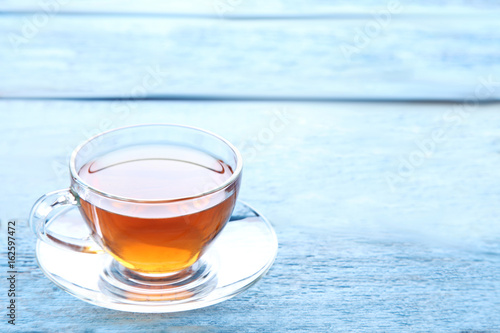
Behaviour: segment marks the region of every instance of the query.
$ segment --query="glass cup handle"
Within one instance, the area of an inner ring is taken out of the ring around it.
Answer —
[[[33,231],[39,239],[49,244],[78,252],[95,254],[100,253],[104,252],[90,237],[90,235],[85,238],[77,238],[66,236],[52,232],[46,226],[63,213],[78,206],[78,201],[68,188],[46,194],[37,200],[30,213],[29,221]]]

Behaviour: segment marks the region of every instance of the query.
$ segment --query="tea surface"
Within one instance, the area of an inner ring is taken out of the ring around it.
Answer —
[[[99,208],[81,199],[81,208],[87,218],[93,232],[102,242],[104,247],[123,265],[133,270],[148,273],[164,273],[176,271],[190,266],[199,258],[205,247],[218,233],[229,219],[233,205],[236,199],[237,190],[222,202],[213,203],[203,199],[198,202],[198,212],[184,215],[186,202],[170,203],[164,209],[179,211],[178,216],[165,218],[147,218],[147,209],[139,206],[137,209],[146,209],[143,213],[144,217],[128,216],[126,211],[120,214]],[[104,155],[84,165],[79,172],[80,177],[87,183],[99,190],[113,195],[141,200],[167,200],[198,195],[208,190],[213,189],[225,182],[234,173],[227,164],[207,154],[197,150],[179,146],[149,145],[131,147]]]

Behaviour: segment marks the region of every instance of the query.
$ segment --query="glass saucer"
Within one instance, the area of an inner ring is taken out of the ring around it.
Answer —
[[[234,296],[251,287],[267,272],[273,263],[277,253],[278,243],[273,227],[265,218],[245,203],[238,201],[230,220],[206,253],[193,267],[192,277],[194,289],[203,283],[204,293],[186,293],[179,295],[174,291],[161,288],[161,282],[152,281],[147,287],[147,293],[140,285],[136,292],[128,290],[124,292],[120,290],[121,279],[133,280],[133,276],[126,276],[120,272],[120,268],[108,254],[87,254],[70,251],[49,245],[38,240],[36,250],[36,255],[39,266],[47,277],[64,290],[82,300],[103,307],[123,311],[149,313],[163,313],[184,311],[201,308],[221,302]]]

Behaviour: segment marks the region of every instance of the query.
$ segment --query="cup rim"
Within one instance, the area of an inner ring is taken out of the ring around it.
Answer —
[[[137,203],[162,203],[175,202],[200,198],[217,192],[233,184],[239,177],[242,171],[243,165],[243,160],[240,152],[232,143],[220,136],[212,132],[196,127],[171,123],[149,123],[147,124],[142,124],[129,126],[125,126],[109,130],[98,134],[88,139],[76,147],[71,154],[70,163],[70,171],[72,179],[80,186],[102,196],[116,200]],[[230,178],[215,188],[193,196],[180,197],[172,199],[139,199],[116,195],[108,193],[86,183],[79,175],[76,169],[76,158],[81,149],[90,142],[97,138],[113,132],[136,128],[140,128],[141,127],[174,127],[194,130],[212,136],[226,144],[233,152],[236,158],[236,167]]]

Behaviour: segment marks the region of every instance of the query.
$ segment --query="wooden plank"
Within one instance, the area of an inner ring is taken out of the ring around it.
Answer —
[[[500,325],[500,223],[500,194],[499,104],[465,108],[461,105],[385,103],[334,104],[155,102],[121,102],[119,110],[110,102],[31,101],[5,101],[0,101],[0,129],[3,139],[0,145],[0,178],[4,180],[0,198],[2,228],[8,219],[19,218],[17,231],[19,275],[18,285],[18,324],[13,330],[3,318],[0,322],[0,331],[70,332],[74,331],[121,332],[278,332],[301,331],[319,332],[342,331],[496,331]],[[190,312],[167,315],[130,314],[98,308],[78,300],[58,289],[39,272],[33,257],[34,238],[26,224],[29,208],[40,194],[68,186],[68,173],[56,166],[66,162],[70,149],[89,136],[111,127],[150,122],[172,122],[202,127],[223,135],[241,149],[246,161],[241,198],[252,204],[272,221],[278,233],[280,248],[277,261],[267,276],[244,294],[215,306]],[[2,292],[6,290],[5,263],[3,259],[1,284]],[[7,248],[2,237],[2,259]]]
[[[140,2],[129,0],[124,1],[114,0],[103,1],[89,0],[2,0],[0,4],[0,11],[19,11],[28,12],[51,11],[70,13],[123,13],[201,15],[207,15],[217,17],[264,16],[298,16],[314,15],[318,16],[327,15],[365,15],[377,11],[387,9],[393,4],[399,4],[406,13],[426,15],[434,15],[438,14],[453,15],[489,14],[493,11],[500,10],[500,4],[484,0],[471,2],[452,0],[434,1],[426,0],[417,2],[400,0],[365,0],[354,3],[348,0],[330,1],[316,0],[312,1],[296,0],[292,1],[278,0],[259,1],[237,0],[194,0],[190,1],[172,0],[167,2],[159,0],[145,0]]]
[[[44,26],[29,33],[29,20],[23,15],[2,16],[0,48],[0,97],[159,97],[176,98],[205,97],[358,99],[453,99],[475,98],[473,91],[485,81],[495,81],[479,98],[491,101],[500,97],[498,86],[500,75],[500,20],[484,18],[394,19],[370,39],[364,31],[376,24],[376,20],[233,20],[173,19],[156,17],[84,16],[61,15],[51,17]]]

